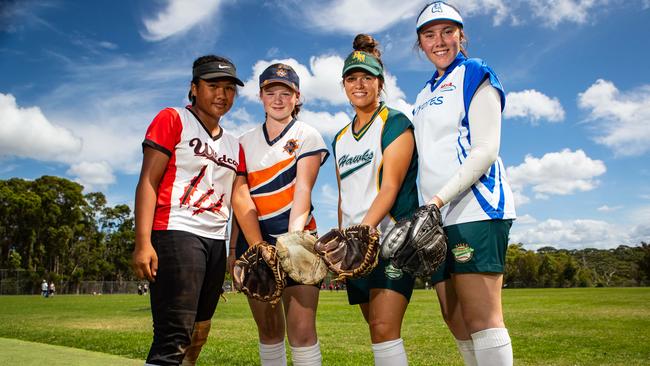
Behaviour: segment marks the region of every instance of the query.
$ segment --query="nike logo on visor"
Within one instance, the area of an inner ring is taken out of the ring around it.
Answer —
[[[231,67],[227,65],[224,65],[218,64],[218,68],[221,69],[227,69]]]

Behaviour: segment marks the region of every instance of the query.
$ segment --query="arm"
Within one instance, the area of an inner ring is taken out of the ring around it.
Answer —
[[[158,264],[158,258],[151,242],[151,234],[157,198],[157,189],[166,168],[169,158],[168,156],[161,152],[145,146],[142,166],[139,181],[136,189],[135,208],[135,246],[132,257],[135,273],[138,278],[146,278],[150,281],[154,281],[156,275]]]
[[[233,269],[236,258],[236,251],[237,239],[239,235],[239,227],[236,218],[233,219],[231,226],[231,231],[229,243],[229,248],[227,260],[227,269],[230,274],[233,275]]]
[[[320,169],[321,154],[304,157],[297,162],[297,170],[295,187],[292,207],[290,212],[288,232],[304,230],[311,207],[311,193]]]
[[[384,150],[383,159],[383,171],[381,187],[378,193],[362,221],[363,224],[368,224],[375,227],[380,223],[389,212],[393,205],[400,189],[409,167],[415,146],[414,137],[412,129],[407,129],[398,137]]]
[[[498,157],[500,142],[501,116],[501,104],[500,97],[496,89],[490,85],[489,80],[485,80],[477,90],[470,104],[468,115],[472,139],[471,148],[466,160],[451,178],[429,203],[434,203],[440,208],[476,183],[479,179],[490,167]]]
[[[249,245],[257,244],[263,240],[259,224],[257,212],[255,204],[251,198],[247,180],[245,176],[238,175],[233,185],[232,206],[237,221],[238,227],[244,235]]]

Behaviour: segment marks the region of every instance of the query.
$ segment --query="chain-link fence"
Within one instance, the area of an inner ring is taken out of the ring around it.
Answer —
[[[64,281],[53,281],[46,277],[44,278],[35,273],[24,270],[0,269],[0,295],[13,295],[40,294],[42,281],[44,280],[49,284],[54,282],[55,294],[109,294],[138,293],[139,289],[144,292],[147,283],[142,281],[82,281],[78,282]]]

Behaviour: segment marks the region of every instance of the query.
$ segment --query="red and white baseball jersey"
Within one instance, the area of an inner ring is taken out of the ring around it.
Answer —
[[[165,171],[157,190],[157,201],[153,225],[153,230],[182,230],[204,237],[218,239],[227,239],[227,225],[231,212],[231,192],[236,175],[243,175],[246,171],[244,153],[237,138],[221,129],[221,134],[213,137],[195,114],[188,108],[166,108],[157,115],[148,128],[143,145],[161,151],[170,157]]]
[[[273,140],[269,140],[264,123],[240,136],[240,142],[246,154],[247,179],[251,196],[257,208],[260,226],[265,240],[275,242],[276,237],[288,231],[290,210],[293,202],[297,170],[297,163],[301,158],[312,155],[320,155],[321,165],[325,162],[329,154],[322,137],[316,129],[300,121],[294,120],[288,124],[280,135]],[[304,230],[316,230],[316,224],[310,213]]]

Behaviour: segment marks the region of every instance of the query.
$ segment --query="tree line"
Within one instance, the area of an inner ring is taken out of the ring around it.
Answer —
[[[75,284],[84,281],[135,281],[130,262],[135,239],[133,214],[127,205],[108,206],[105,196],[99,192],[83,194],[83,187],[79,184],[64,178],[52,176],[43,176],[34,180],[15,178],[0,181],[0,269],[24,271],[36,287],[43,278],[60,283]],[[622,245],[614,249],[592,249],[568,250],[545,247],[536,251],[526,250],[522,244],[512,244],[508,247],[504,283],[508,287],[644,286],[650,284],[650,245],[642,241],[639,246],[633,247]]]

